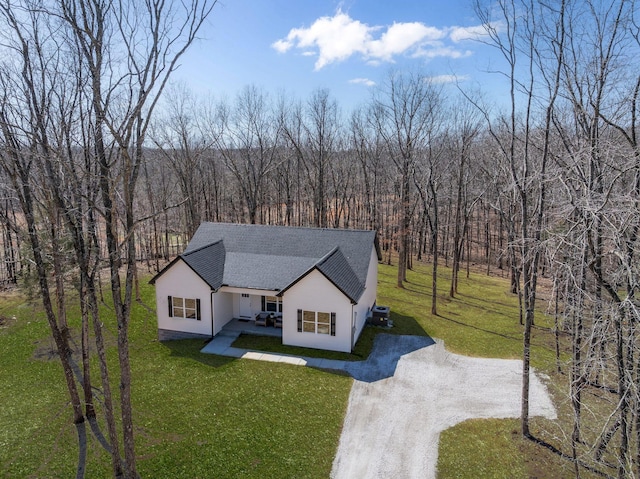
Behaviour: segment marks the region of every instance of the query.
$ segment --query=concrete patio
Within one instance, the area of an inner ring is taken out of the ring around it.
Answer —
[[[278,337],[282,338],[282,329],[271,326],[266,326],[256,325],[254,320],[249,320],[234,318],[222,328],[221,334],[227,333],[252,334],[266,336]]]

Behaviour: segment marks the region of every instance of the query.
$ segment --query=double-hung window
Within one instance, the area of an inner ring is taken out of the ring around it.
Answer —
[[[169,296],[168,301],[169,317],[192,319],[201,320],[200,303],[199,299]]]
[[[336,322],[336,313],[310,311],[298,309],[298,332],[321,334],[325,334],[335,336]]]

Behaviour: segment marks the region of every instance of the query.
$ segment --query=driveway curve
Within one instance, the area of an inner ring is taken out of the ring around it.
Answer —
[[[518,360],[471,358],[446,352],[443,342],[426,337],[379,334],[369,360],[348,364],[344,367],[354,378],[341,437],[331,473],[333,479],[405,478],[435,479],[440,432],[470,418],[501,418],[520,417],[520,403],[522,362]],[[556,412],[546,388],[536,374],[532,371],[530,386],[530,414],[556,419]]]

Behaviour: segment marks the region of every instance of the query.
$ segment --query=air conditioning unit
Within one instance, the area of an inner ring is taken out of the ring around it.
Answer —
[[[376,305],[370,310],[369,323],[377,326],[390,326],[389,321],[390,307],[386,306]]]

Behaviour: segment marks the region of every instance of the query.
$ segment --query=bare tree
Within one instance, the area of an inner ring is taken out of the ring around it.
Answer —
[[[224,101],[219,105],[215,122],[212,126],[212,134],[225,164],[235,179],[246,204],[250,223],[255,224],[259,209],[262,205],[268,175],[277,167],[280,160],[278,149],[281,134],[280,123],[276,120],[273,107],[267,94],[255,86],[247,86],[237,95],[233,108]]]
[[[79,443],[79,453],[76,477],[84,476],[87,447],[85,416],[101,443],[105,443],[97,424],[88,356],[88,322],[86,303],[82,302],[82,351],[83,371],[79,372],[72,354],[69,329],[66,318],[65,286],[62,280],[68,252],[62,248],[63,237],[72,241],[76,253],[75,262],[81,271],[80,294],[84,295],[91,264],[91,251],[87,244],[86,222],[82,219],[91,200],[87,171],[79,171],[70,138],[80,116],[76,110],[81,107],[80,94],[84,76],[74,74],[78,66],[63,39],[50,34],[58,28],[55,19],[47,18],[37,5],[25,3],[18,6],[5,4],[0,8],[9,33],[6,45],[9,54],[14,53],[20,69],[14,71],[12,62],[8,62],[2,72],[3,96],[0,119],[5,157],[1,163],[13,184],[26,219],[28,235],[44,307],[63,367],[73,408]],[[46,245],[50,242],[57,310],[53,309],[50,290]],[[115,433],[109,389],[103,386],[106,423],[111,433]],[[113,456],[114,475],[121,471],[117,451]],[[99,327],[95,336],[99,353],[103,351]],[[100,355],[101,372],[106,366],[105,358]],[[49,227],[41,225],[39,218],[48,219]],[[61,227],[62,217],[67,227],[67,235]],[[79,387],[84,391],[84,398],[80,398]],[[85,407],[84,416],[81,409],[83,403]],[[61,180],[70,177],[71,181]]]
[[[636,251],[638,220],[635,204],[637,200],[637,145],[634,140],[636,125],[638,75],[636,70],[627,71],[628,62],[638,50],[637,25],[633,26],[637,7],[635,2],[618,1],[606,2],[588,1],[573,7],[567,29],[570,40],[563,47],[563,79],[569,114],[556,124],[565,151],[559,162],[573,229],[566,237],[565,257],[578,256],[584,266],[580,276],[572,281],[571,290],[577,299],[571,299],[576,318],[571,322],[573,342],[571,395],[574,417],[572,440],[573,455],[576,460],[583,441],[582,431],[583,389],[591,385],[603,386],[608,369],[615,371],[617,404],[610,417],[616,419],[604,426],[595,448],[595,459],[600,465],[605,450],[611,450],[617,436],[616,467],[619,478],[633,475],[633,442],[635,387],[631,379],[634,371],[637,315],[633,300],[636,281],[633,264]],[[640,437],[636,431],[636,449]]]
[[[131,380],[128,335],[136,263],[134,230],[136,226],[134,195],[143,157],[143,147],[153,112],[172,72],[176,69],[178,60],[194,40],[202,24],[216,3],[196,0],[178,5],[155,1],[142,4],[109,3],[99,0],[85,1],[63,0],[61,4],[62,17],[71,31],[83,58],[83,67],[88,70],[92,111],[95,127],[91,141],[95,148],[99,169],[99,185],[106,228],[106,239],[111,276],[110,282],[118,329],[118,354],[120,374],[120,406],[126,477],[137,477],[131,397]],[[124,52],[124,61],[118,64],[115,55],[116,48]],[[126,267],[124,286],[119,275],[124,259]],[[116,197],[122,197],[121,205],[113,203]],[[120,230],[124,235],[124,242],[120,241]]]
[[[9,58],[0,75],[3,84],[0,123],[3,134],[3,168],[12,181],[26,219],[28,234],[44,306],[64,369],[79,439],[78,477],[83,477],[87,443],[82,406],[97,438],[111,454],[114,476],[137,477],[131,407],[131,381],[128,348],[128,331],[135,266],[134,229],[137,221],[133,209],[135,189],[148,125],[159,97],[180,56],[192,42],[215,2],[196,2],[169,7],[162,2],[150,2],[143,5],[98,1],[80,2],[62,0],[45,4],[38,2],[3,3],[0,7],[2,18],[9,31],[4,47]],[[111,376],[107,367],[95,292],[96,276],[100,256],[96,222],[98,207],[105,222],[113,298],[118,326],[119,387],[124,465],[119,456],[119,440],[111,400]],[[74,366],[66,321],[63,270],[66,252],[61,249],[63,237],[71,241],[78,272],[82,319],[82,347],[83,371],[77,374],[85,394],[81,400],[74,378]],[[97,426],[89,368],[89,317],[92,321],[99,359],[109,440],[103,438]],[[58,310],[54,311],[42,236],[48,232],[52,246],[53,269]],[[48,220],[48,230],[42,228],[37,217],[37,208]],[[123,257],[126,261],[125,286],[121,285],[120,272]],[[119,205],[113,201],[118,197],[124,199]],[[103,204],[98,205],[98,191]]]
[[[282,128],[287,142],[293,150],[297,168],[302,175],[301,179],[305,181],[311,193],[311,203],[313,207],[312,222],[314,226],[327,228],[328,224],[328,201],[327,188],[329,167],[336,149],[341,124],[339,111],[336,100],[331,98],[329,89],[318,89],[311,93],[310,97],[305,105],[299,102],[289,104],[287,108],[281,109]],[[299,218],[298,224],[304,224]]]
[[[376,125],[399,176],[400,192],[398,201],[401,209],[398,227],[399,260],[397,284],[401,289],[406,278],[406,272],[409,259],[409,228],[413,216],[411,194],[416,165],[420,158],[421,153],[427,149],[427,141],[437,125],[436,119],[441,107],[441,89],[430,81],[425,75],[418,73],[403,73],[391,71],[375,95],[373,101]]]
[[[384,145],[379,131],[370,118],[370,106],[362,106],[353,111],[349,125],[350,146],[360,166],[362,174],[364,208],[367,214],[366,224],[368,228],[377,229],[381,227],[381,221],[379,217],[378,204],[380,200],[378,195],[385,182],[384,169]]]
[[[561,67],[563,63],[562,46],[566,37],[565,29],[564,2],[557,6],[524,1],[500,0],[496,7],[484,8],[480,2],[476,2],[476,11],[486,28],[487,42],[498,50],[504,58],[508,70],[504,73],[509,85],[509,114],[504,119],[504,126],[508,133],[506,139],[499,135],[486,109],[482,110],[489,125],[489,131],[499,147],[511,173],[514,188],[518,195],[520,222],[519,234],[520,272],[522,280],[524,319],[523,348],[523,378],[521,423],[523,436],[529,437],[529,388],[531,329],[534,323],[537,286],[541,250],[540,243],[544,226],[544,215],[546,203],[547,171],[550,155],[550,135],[555,104],[559,92]],[[542,114],[541,139],[533,137],[534,101],[539,104]],[[523,120],[519,122],[517,113],[519,102],[523,101]],[[524,66],[519,69],[519,60],[524,60]],[[492,15],[497,11],[497,21]]]
[[[164,108],[152,128],[150,138],[161,153],[169,166],[174,172],[178,181],[178,185],[183,197],[180,202],[183,206],[186,225],[185,231],[188,237],[192,236],[202,220],[203,215],[200,197],[205,167],[203,163],[213,145],[214,141],[207,133],[207,115],[206,106],[196,100],[193,94],[185,84],[171,84],[167,90]]]
[[[473,144],[480,132],[481,120],[478,111],[468,102],[462,103],[461,101],[452,105],[451,110],[451,126],[447,133],[446,138],[451,156],[456,158],[457,169],[454,180],[456,184],[455,214],[454,225],[452,275],[449,296],[453,297],[458,291],[458,277],[465,239],[468,229],[470,216],[474,206],[483,194],[482,187],[475,197],[471,197],[470,184],[472,177],[472,171],[469,165]]]

